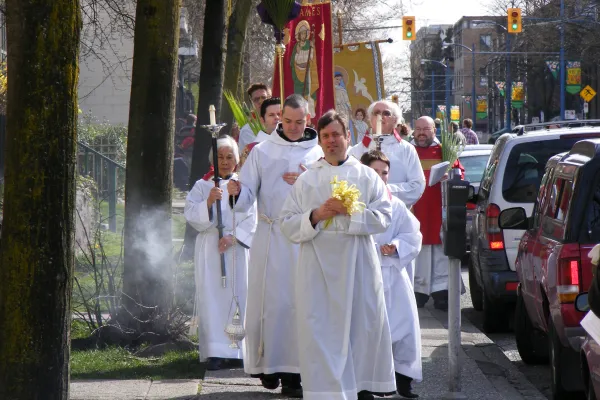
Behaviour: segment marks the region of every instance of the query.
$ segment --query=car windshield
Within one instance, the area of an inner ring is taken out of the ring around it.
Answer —
[[[472,184],[480,182],[486,167],[489,158],[489,154],[479,155],[466,155],[462,154],[460,158],[461,163],[465,169],[465,179]]]
[[[582,139],[574,138],[572,139],[563,137],[559,139],[554,139],[521,143],[513,147],[510,154],[505,168],[502,187],[503,196],[506,201],[516,203],[534,203],[537,195],[541,180],[544,174],[545,167],[548,160],[553,156],[560,153],[569,151],[575,143]]]

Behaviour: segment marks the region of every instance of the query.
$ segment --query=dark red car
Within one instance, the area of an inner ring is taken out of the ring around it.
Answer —
[[[514,325],[517,347],[523,361],[527,363],[537,363],[550,361],[553,399],[569,398],[571,392],[583,391],[579,352],[586,333],[579,324],[584,314],[575,309],[574,301],[580,293],[586,292],[593,278],[592,265],[587,255],[594,245],[600,241],[600,138],[578,141],[570,151],[553,157],[547,163],[531,218],[527,218],[524,208],[505,209],[500,215],[499,222],[502,229],[527,229],[520,242],[515,265],[519,280]]]

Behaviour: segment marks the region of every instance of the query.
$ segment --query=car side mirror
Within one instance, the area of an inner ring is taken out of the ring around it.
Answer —
[[[524,208],[520,207],[516,207],[507,209],[501,212],[499,218],[499,225],[501,229],[514,230],[525,230],[529,229],[529,220],[527,216]]]
[[[468,193],[467,202],[470,203],[476,203],[477,201],[477,194],[474,186],[473,185],[469,185],[468,189]]]
[[[590,310],[590,307],[588,301],[588,294],[586,291],[585,293],[581,293],[576,297],[575,302],[575,309],[580,312],[586,312]]]

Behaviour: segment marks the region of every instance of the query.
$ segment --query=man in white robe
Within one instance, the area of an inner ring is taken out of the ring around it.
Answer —
[[[372,234],[383,233],[390,224],[391,205],[385,185],[373,170],[363,165],[356,158],[345,155],[351,138],[343,120],[334,110],[322,115],[317,126],[325,156],[299,177],[281,211],[282,231],[291,241],[301,244],[296,271],[296,311],[301,371],[305,400],[360,400],[373,399],[372,393],[392,393],[395,389],[391,337],[386,311],[381,271]],[[365,204],[364,210],[348,215],[342,201],[332,198],[331,182],[334,177],[356,185],[361,194],[359,200]]]
[[[367,113],[371,123],[371,130],[365,134],[361,142],[350,149],[349,154],[360,160],[363,154],[371,150],[377,149],[377,141],[381,141],[380,150],[387,156],[391,163],[391,176],[388,186],[392,193],[406,204],[409,208],[418,201],[425,189],[425,176],[415,148],[408,142],[402,139],[395,128],[402,119],[400,107],[392,101],[382,100],[373,103],[368,109]],[[378,116],[381,116],[381,137],[375,138]]]
[[[305,126],[310,119],[307,101],[297,94],[286,98],[283,109],[282,122],[273,134],[253,148],[240,172],[240,182],[230,180],[227,191],[234,196],[238,196],[236,207],[241,210],[248,209],[256,201],[259,215],[257,229],[250,252],[248,283],[249,291],[248,295],[245,326],[246,330],[244,364],[246,372],[260,378],[265,388],[276,389],[281,378],[282,393],[289,396],[302,397],[302,391],[300,383],[294,296],[294,277],[293,270],[299,246],[289,241],[281,232],[279,214],[284,201],[300,174],[310,165],[322,157],[323,153],[318,144],[316,131]]]
[[[414,215],[408,211],[404,203],[394,196],[390,196],[392,203],[392,223],[386,231],[375,236],[375,240],[382,271],[386,304],[392,339],[397,392],[404,398],[418,398],[412,391],[411,384],[413,380],[422,381],[421,340],[419,319],[412,279],[409,273],[421,248],[422,242],[422,236],[420,232],[420,223]],[[360,162],[374,169],[384,182],[388,181],[390,165],[389,159],[380,151],[372,151],[363,155]]]

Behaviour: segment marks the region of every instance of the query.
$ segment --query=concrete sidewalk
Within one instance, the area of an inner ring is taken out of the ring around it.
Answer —
[[[241,370],[223,370],[219,371],[208,371],[203,380],[137,381],[73,381],[71,385],[71,400],[84,400],[178,399],[228,400],[257,399],[282,400],[287,398],[280,395],[279,390],[273,391],[265,390],[257,379],[250,378]],[[484,334],[463,318],[461,362],[462,376],[462,392],[467,399],[504,400],[545,400],[544,396],[531,384],[505,356],[503,352]],[[423,382],[414,384],[414,391],[420,395],[420,399],[443,399],[447,393],[448,383],[447,314],[431,308],[419,309],[422,336]],[[396,395],[385,399],[402,398]]]

